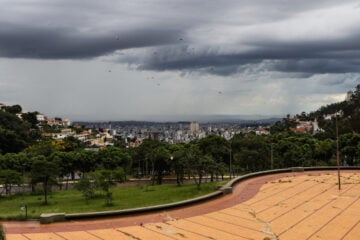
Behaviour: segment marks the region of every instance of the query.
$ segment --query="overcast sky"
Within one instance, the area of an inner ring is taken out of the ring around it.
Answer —
[[[131,0],[127,1],[69,0],[0,0],[0,101],[9,104],[19,104],[31,111],[39,111],[49,116],[66,117],[77,120],[191,120],[192,116],[220,114],[245,115],[251,114],[272,115],[282,115],[313,111],[322,105],[344,100],[346,92],[360,83],[360,1],[340,0],[257,0]]]

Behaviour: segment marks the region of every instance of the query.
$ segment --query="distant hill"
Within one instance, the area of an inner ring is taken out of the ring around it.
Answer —
[[[195,121],[202,123],[228,123],[247,124],[251,124],[270,125],[282,119],[282,116],[251,115],[190,115],[185,116],[163,116],[163,121],[151,120],[154,119],[161,119],[160,115],[155,117],[156,116],[149,117],[149,121],[96,121],[76,121],[72,124],[76,125],[80,125],[89,126],[99,124],[108,124],[115,123],[118,125],[130,125],[137,126],[153,124],[154,125],[168,123],[190,124],[190,122]]]
[[[324,116],[336,113],[339,113],[339,120],[341,124],[341,128],[348,132],[352,131],[360,133],[360,84],[358,84],[353,92],[349,92],[349,98],[344,101],[323,106],[316,111],[309,114],[309,118],[316,118],[319,120],[322,127],[326,127],[326,123],[324,120]]]
[[[321,136],[321,138],[334,138],[336,126],[335,125],[335,114],[337,114],[339,134],[355,132],[360,134],[360,84],[356,86],[355,91],[349,91],[347,99],[343,101],[326,105],[321,107],[317,110],[309,113],[309,114],[303,112],[299,114],[295,115],[295,119],[302,121],[312,121],[317,119],[319,126],[323,131],[317,135]],[[287,117],[273,125],[271,129],[273,133],[281,131],[289,131],[290,127],[294,127],[294,122],[288,115]]]

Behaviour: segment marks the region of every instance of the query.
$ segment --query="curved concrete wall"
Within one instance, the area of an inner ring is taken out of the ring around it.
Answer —
[[[171,208],[175,208],[196,203],[209,200],[232,192],[232,187],[243,180],[260,176],[265,175],[280,173],[289,172],[310,171],[333,170],[337,170],[337,167],[327,166],[322,167],[297,167],[281,169],[270,170],[258,172],[251,173],[237,177],[231,180],[217,191],[207,195],[199,197],[178,202],[148,207],[130,209],[109,211],[97,212],[80,213],[64,214],[65,219],[68,220],[72,219],[89,218],[106,217],[124,215],[133,214],[137,214],[146,212],[162,210]],[[340,167],[340,169],[360,169],[360,167]],[[45,218],[45,222],[47,222]]]

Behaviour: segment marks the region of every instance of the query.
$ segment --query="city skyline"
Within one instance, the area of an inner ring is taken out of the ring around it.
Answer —
[[[51,2],[42,0],[20,1],[0,0],[0,101],[9,104],[18,104],[31,111],[39,111],[51,116],[67,117],[74,121],[131,120],[171,121],[198,120],[193,116],[204,117],[214,115],[249,115],[282,116],[315,110],[323,105],[344,100],[346,93],[360,83],[359,65],[360,61],[360,5],[358,1],[305,1],[297,2],[280,0],[238,1],[178,1],[78,1],[74,3],[60,0]]]

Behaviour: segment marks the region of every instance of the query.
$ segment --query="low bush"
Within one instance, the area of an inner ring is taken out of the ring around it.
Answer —
[[[2,224],[0,224],[0,240],[5,240],[5,235]]]

